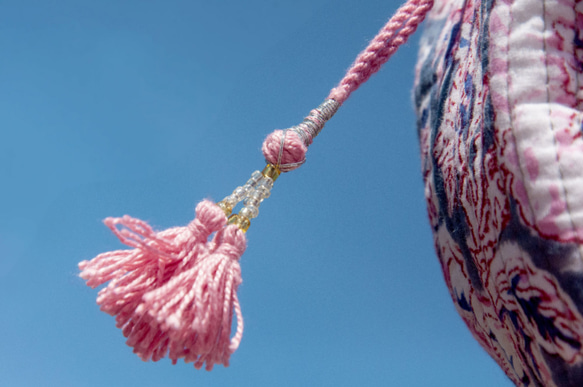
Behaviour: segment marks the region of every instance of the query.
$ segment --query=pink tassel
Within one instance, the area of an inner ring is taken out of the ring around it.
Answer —
[[[90,261],[79,262],[80,276],[93,288],[110,281],[108,285],[99,292],[97,300],[101,310],[116,317],[116,326],[122,329],[124,336],[128,338],[127,342],[142,359],[156,361],[165,356],[169,342],[167,333],[163,331],[158,323],[147,314],[137,312],[147,293],[164,285],[174,276],[194,265],[206,249],[208,237],[213,233],[225,227],[227,219],[223,211],[210,201],[203,201],[196,208],[196,218],[187,227],[177,227],[155,233],[148,224],[140,220],[125,216],[121,218],[106,218],[105,223],[118,237],[124,243],[134,250],[119,250],[101,254]],[[118,229],[118,224],[125,228]]]
[[[228,366],[229,357],[237,348],[241,340],[243,329],[243,322],[236,291],[242,281],[239,260],[246,247],[246,240],[243,232],[234,224],[219,231],[209,244],[210,248],[204,256],[199,258],[193,266],[176,276],[163,286],[146,294],[138,312],[148,312],[168,333],[170,340],[170,358],[175,362],[177,358],[184,357],[186,362],[194,362],[197,369],[206,363],[206,369],[211,370],[214,364],[222,364]],[[234,337],[230,338],[233,309],[237,315],[237,331]]]

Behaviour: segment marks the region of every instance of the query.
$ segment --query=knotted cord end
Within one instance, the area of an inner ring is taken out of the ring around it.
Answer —
[[[336,112],[341,105],[335,99],[326,99],[321,105],[311,111],[307,117],[299,124],[288,129],[282,130],[277,130],[267,136],[263,144],[262,149],[264,155],[267,162],[276,166],[283,172],[287,172],[295,169],[302,165],[305,161],[305,157],[308,147],[316,136],[320,133],[326,123]]]

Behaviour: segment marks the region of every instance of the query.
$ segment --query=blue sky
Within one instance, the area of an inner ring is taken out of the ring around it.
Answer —
[[[239,293],[245,320],[244,337],[228,368],[217,367],[211,372],[195,370],[191,364],[145,363],[132,354],[110,316],[100,313],[95,303],[96,293],[78,278],[77,262],[121,246],[100,219],[127,214],[148,220],[157,230],[190,222],[196,202],[208,197],[219,201],[265,164],[260,151],[261,141],[271,130],[295,125],[327,96],[355,57],[400,4],[393,1],[320,0],[272,1],[142,1],[4,0],[0,9],[0,131],[0,182],[0,373],[2,386],[450,386],[511,385],[502,372],[473,339],[450,301],[435,254],[426,216],[413,111],[410,96],[418,38],[414,37],[384,68],[347,101],[310,148],[305,166],[280,178],[247,235],[248,249],[241,261],[243,280]]]

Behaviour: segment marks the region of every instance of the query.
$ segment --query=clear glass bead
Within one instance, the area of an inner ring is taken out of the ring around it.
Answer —
[[[230,195],[223,199],[223,201],[224,201],[232,208],[236,206],[240,201],[241,200],[237,200],[236,196]]]
[[[245,189],[243,187],[239,186],[233,192],[232,196],[237,199],[237,203],[244,199],[247,195],[247,193]]]
[[[245,206],[252,206],[257,207],[260,205],[261,201],[262,200],[254,197],[247,197],[244,202]]]
[[[239,215],[241,215],[247,217],[248,219],[252,219],[258,216],[259,210],[256,206],[247,205],[241,209],[239,213]]]
[[[262,186],[269,190],[271,190],[274,184],[272,179],[268,177],[264,177],[258,184],[258,186]]]
[[[269,197],[270,195],[270,191],[266,188],[265,187],[260,185],[260,186],[257,187],[255,191],[259,196],[260,194],[261,199],[265,199]]]
[[[259,200],[259,202],[263,201],[264,197],[263,198],[263,193],[259,190],[256,189],[251,193],[247,196],[250,198],[254,198],[253,199]]]
[[[253,182],[252,185],[253,186],[259,182],[263,177],[263,174],[259,171],[255,171],[251,176],[251,177],[249,180],[249,182]]]

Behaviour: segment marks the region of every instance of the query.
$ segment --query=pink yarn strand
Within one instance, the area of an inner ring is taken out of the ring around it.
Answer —
[[[332,89],[328,97],[335,100],[341,104],[362,84],[368,80],[392,55],[416,30],[420,23],[424,20],[427,13],[433,6],[434,0],[409,0],[409,1],[396,11],[396,12],[370,43],[366,49],[357,57],[354,63],[336,88]]]

